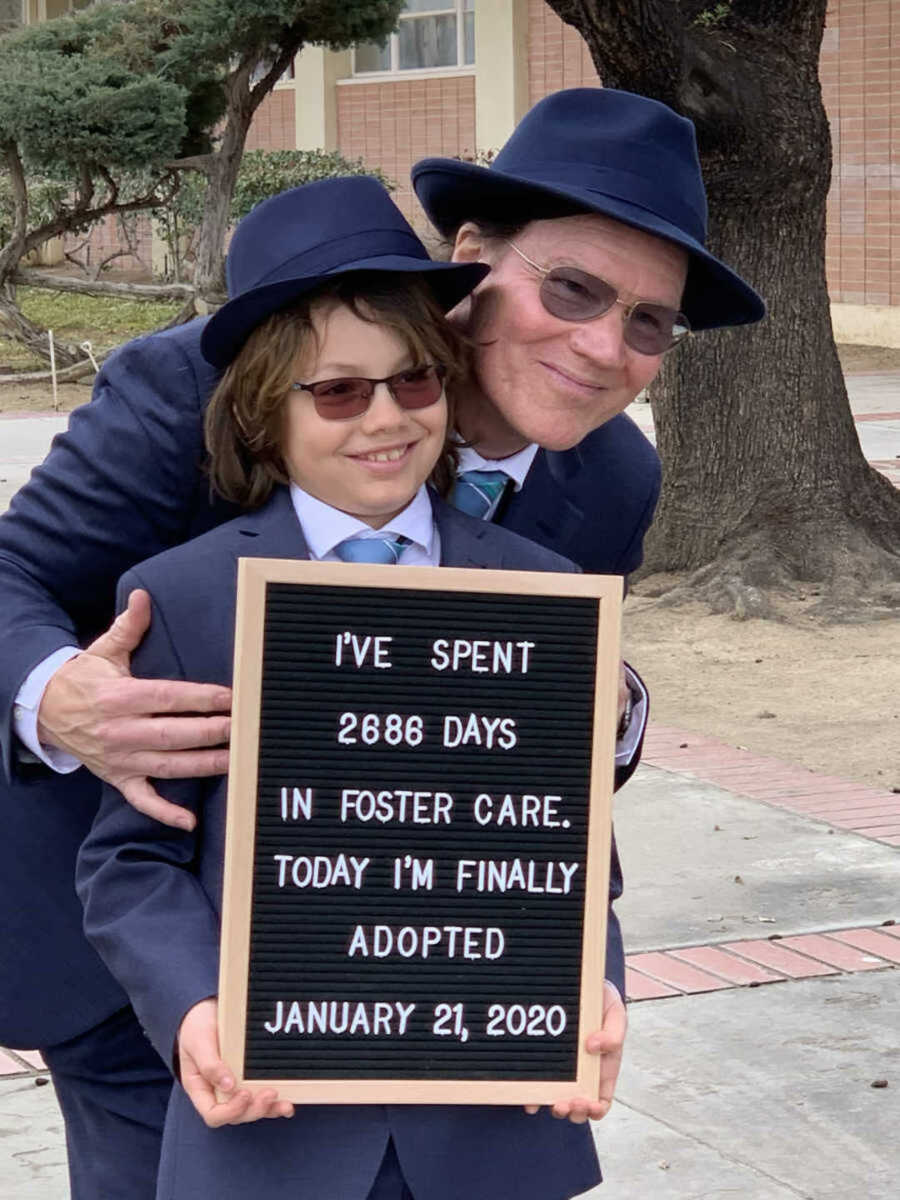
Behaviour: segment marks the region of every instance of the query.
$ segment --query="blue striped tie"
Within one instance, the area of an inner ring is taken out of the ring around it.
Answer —
[[[459,510],[480,519],[489,520],[493,515],[507,486],[511,481],[510,476],[501,470],[471,470],[460,473],[448,499],[450,504]]]
[[[346,539],[334,548],[334,552],[342,561],[349,562],[372,563],[391,565],[398,563],[405,547],[411,544],[411,539],[404,536],[394,536],[386,534],[374,538],[354,537]]]

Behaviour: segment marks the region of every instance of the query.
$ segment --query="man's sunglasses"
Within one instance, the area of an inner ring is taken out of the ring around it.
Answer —
[[[310,383],[293,382],[290,389],[310,392],[313,398],[317,414],[327,420],[347,420],[363,415],[370,406],[376,387],[383,382],[399,407],[405,410],[417,410],[434,404],[442,397],[446,366],[432,364],[406,370],[381,379],[357,377],[345,377]]]
[[[640,354],[659,355],[670,349],[690,333],[690,325],[683,313],[668,307],[645,301],[629,304],[621,300],[615,288],[603,279],[572,267],[544,268],[530,259],[511,241],[506,241],[518,256],[542,276],[539,293],[542,305],[549,314],[565,321],[580,322],[595,319],[609,312],[616,303],[626,309],[623,336],[626,344]]]

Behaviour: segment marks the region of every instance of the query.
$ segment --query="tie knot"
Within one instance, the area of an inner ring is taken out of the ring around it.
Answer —
[[[374,563],[390,565],[398,563],[405,547],[411,544],[411,539],[401,535],[384,534],[374,537],[352,537],[344,540],[334,548],[334,552],[342,561],[351,562]]]
[[[501,470],[486,470],[473,469],[459,474],[449,498],[449,503],[461,511],[478,518],[487,520],[492,517],[510,480],[510,476]]]

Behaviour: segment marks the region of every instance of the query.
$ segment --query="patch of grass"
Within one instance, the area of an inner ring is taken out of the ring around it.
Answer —
[[[22,287],[18,289],[18,301],[25,316],[42,327],[53,330],[55,341],[77,345],[84,341],[90,341],[95,352],[103,352],[162,325],[177,313],[181,306],[179,302],[144,301],[113,297],[96,297],[39,288]],[[0,367],[17,373],[49,370],[46,362],[12,339],[0,335]]]
[[[23,346],[10,338],[0,336],[0,370],[7,369],[16,372],[33,372],[48,369],[46,363]]]
[[[18,299],[22,310],[29,319],[54,331],[54,335],[65,341],[95,339],[98,344],[111,346],[158,327],[175,315],[181,306],[179,302],[168,302],[135,300],[113,297],[97,297],[65,292],[55,292],[47,289],[22,287],[18,291]]]

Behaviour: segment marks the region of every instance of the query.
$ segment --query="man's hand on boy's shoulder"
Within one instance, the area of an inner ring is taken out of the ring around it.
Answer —
[[[38,729],[41,742],[69,752],[97,776],[118,789],[134,809],[165,824],[190,829],[195,825],[194,815],[162,798],[150,783],[149,778],[192,778],[226,773],[229,753],[223,746],[229,737],[231,692],[223,686],[172,680],[135,679],[130,673],[130,659],[150,626],[150,597],[140,588],[131,593],[128,606],[109,628],[82,653],[63,664],[48,682],[38,712]]]
[[[245,1090],[237,1090],[233,1073],[220,1056],[218,1037],[217,998],[210,997],[191,1008],[182,1020],[178,1036],[178,1055],[180,1082],[202,1120],[210,1128],[252,1122],[260,1119],[294,1116],[294,1106],[288,1101],[279,1100],[276,1088],[267,1088],[255,1094]]]
[[[627,1027],[627,1015],[624,1001],[617,988],[610,981],[604,981],[603,1022],[601,1029],[588,1035],[586,1043],[587,1052],[601,1056],[599,1088],[598,1098],[579,1097],[557,1102],[551,1109],[553,1116],[580,1124],[590,1119],[599,1120],[606,1116],[611,1108],[621,1063]],[[526,1111],[531,1114],[538,1113],[540,1106],[527,1104]]]

